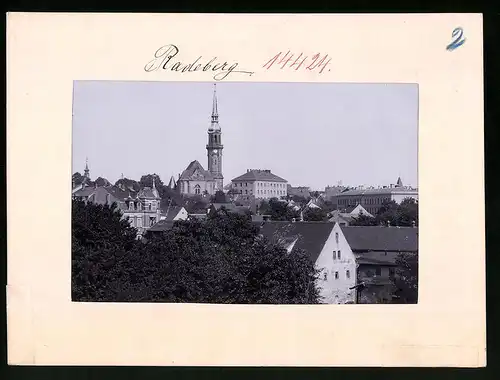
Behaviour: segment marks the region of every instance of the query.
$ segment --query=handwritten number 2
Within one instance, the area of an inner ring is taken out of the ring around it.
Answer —
[[[456,38],[445,48],[449,51],[451,51],[455,49],[464,44],[465,40],[466,40],[463,36],[463,29],[460,27],[458,27],[453,30],[452,34],[452,38]]]

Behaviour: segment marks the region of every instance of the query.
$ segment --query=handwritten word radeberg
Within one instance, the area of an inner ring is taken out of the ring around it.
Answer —
[[[251,76],[255,72],[236,70],[238,63],[234,63],[230,66],[227,62],[221,63],[216,63],[217,57],[214,57],[203,65],[203,63],[198,63],[202,58],[201,56],[191,63],[185,64],[180,61],[176,61],[169,65],[172,59],[179,53],[179,48],[176,46],[171,44],[160,47],[155,53],[154,56],[155,58],[146,64],[144,68],[145,72],[151,72],[160,69],[181,72],[210,71],[214,72],[218,71],[218,73],[214,75],[213,79],[219,81],[225,79],[229,74],[234,73],[247,74]]]
[[[282,65],[278,68],[283,69],[286,67],[290,68],[294,68],[297,70],[302,67],[304,69],[312,71],[313,70],[318,70],[321,74],[331,61],[327,54],[320,58],[321,54],[316,54],[310,57],[306,56],[301,53],[294,59],[294,55],[289,51],[283,56],[281,51],[263,65],[263,68],[269,69],[275,64],[277,66]]]

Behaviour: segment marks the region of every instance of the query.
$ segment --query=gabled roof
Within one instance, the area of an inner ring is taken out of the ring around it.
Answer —
[[[292,249],[303,249],[307,252],[312,262],[315,263],[319,256],[333,228],[334,223],[324,222],[291,222],[269,221],[263,224],[260,231],[263,236],[273,241],[276,236],[283,238],[286,242],[290,242],[297,238],[299,238]]]
[[[197,160],[193,160],[183,172],[178,180],[192,180],[196,179],[209,181],[214,179],[213,175],[209,172],[205,170],[201,164]]]
[[[136,197],[136,193],[132,191],[127,190],[123,190],[120,188],[116,186],[110,186],[105,188],[112,196],[122,201],[129,199],[129,197],[134,198]]]
[[[137,196],[138,198],[153,199],[158,199],[159,197],[156,190],[149,187],[144,187],[143,189],[138,192]],[[156,195],[155,193],[156,191]]]
[[[369,226],[340,226],[341,229],[348,243],[353,251],[414,251],[418,251],[418,227],[391,227]]]
[[[179,213],[183,208],[182,206],[171,206],[168,208],[168,212],[167,212],[164,220],[169,221],[173,221],[173,220]]]
[[[176,182],[173,176],[172,175],[167,186],[168,187],[172,189],[174,189],[176,186]]]
[[[83,189],[77,190],[74,194],[73,192],[73,196],[82,197],[87,197],[94,193],[95,189],[93,186],[91,187],[84,187]]]
[[[286,180],[270,172],[270,170],[248,170],[247,172],[240,176],[233,179],[232,181],[262,181],[283,182],[287,182]]]

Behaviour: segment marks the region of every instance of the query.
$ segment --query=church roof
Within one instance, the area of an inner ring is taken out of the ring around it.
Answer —
[[[286,180],[274,174],[269,170],[247,170],[247,172],[240,176],[233,179],[232,181],[260,181],[281,182],[287,182]]]
[[[212,174],[204,169],[202,165],[196,160],[193,160],[183,172],[178,180],[197,180],[214,181],[214,178]]]
[[[171,176],[170,180],[167,186],[172,189],[174,189],[176,185],[176,182],[173,176]]]

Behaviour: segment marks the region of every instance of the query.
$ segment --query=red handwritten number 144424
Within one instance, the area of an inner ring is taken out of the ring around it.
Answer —
[[[310,57],[306,56],[302,53],[295,55],[289,51],[285,55],[281,51],[263,65],[263,68],[269,69],[274,66],[275,66],[281,69],[287,68],[292,69],[299,70],[300,68],[312,71],[312,70],[316,70],[322,73],[329,64],[331,60],[328,56],[328,54],[322,56],[318,53]]]

